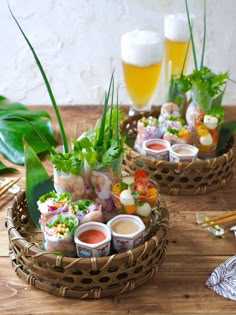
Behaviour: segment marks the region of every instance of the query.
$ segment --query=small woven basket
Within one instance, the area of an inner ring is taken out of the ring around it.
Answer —
[[[140,118],[149,116],[158,117],[160,112],[159,110],[152,110],[154,111],[140,113],[133,116],[127,117],[121,122],[121,129],[126,136],[127,140],[127,147],[124,156],[122,169],[124,173],[132,175],[136,169],[143,169],[147,173],[149,177],[155,180],[159,183],[161,193],[172,195],[196,195],[205,194],[223,188],[228,181],[233,177],[234,166],[235,162],[235,155],[233,149],[233,142],[232,138],[220,155],[212,159],[200,160],[189,162],[180,162],[176,163],[163,160],[159,160],[142,155],[133,150],[134,142],[137,135],[137,123]]]
[[[6,225],[8,230],[10,249],[10,255],[16,273],[29,284],[37,288],[52,294],[59,296],[83,299],[88,298],[92,299],[110,296],[115,296],[132,290],[150,280],[158,270],[164,259],[166,250],[167,242],[166,238],[168,229],[169,217],[164,201],[160,201],[158,207],[155,211],[155,219],[145,243],[134,249],[123,253],[95,258],[73,258],[55,255],[41,249],[42,238],[42,234],[39,230],[35,228],[29,216],[25,194],[26,193],[22,192],[16,196],[12,206],[8,209]]]

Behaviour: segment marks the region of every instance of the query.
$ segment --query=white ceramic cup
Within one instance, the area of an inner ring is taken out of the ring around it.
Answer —
[[[170,162],[190,162],[194,160],[196,160],[198,152],[199,151],[197,147],[187,144],[175,144],[171,146],[169,150],[169,158]]]
[[[110,229],[111,230],[113,246],[114,248],[118,253],[133,249],[133,248],[138,246],[142,244],[144,239],[144,236],[145,226],[143,222],[139,217],[135,215],[122,214],[116,216],[107,223],[107,225]],[[133,232],[132,230],[129,234],[127,229],[125,229],[125,225],[130,227],[132,226],[133,228]],[[125,222],[123,226],[121,225]]]
[[[88,258],[93,257],[106,256],[110,254],[110,250],[111,234],[110,230],[106,224],[98,222],[93,222],[91,221],[78,226],[75,231],[74,234],[74,240],[76,247],[77,256],[80,257],[86,257]],[[85,242],[80,239],[82,233],[84,232],[91,231],[92,234],[94,230],[96,230],[100,233],[104,234],[104,238],[100,241],[93,243]]]
[[[149,157],[153,157],[159,160],[168,160],[169,158],[169,154],[170,142],[166,140],[157,138],[155,139],[150,139],[143,142],[143,149],[144,155],[148,156]]]

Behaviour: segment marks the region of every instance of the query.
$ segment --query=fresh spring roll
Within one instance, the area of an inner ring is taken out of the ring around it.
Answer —
[[[87,193],[85,181],[83,177],[84,176],[77,175],[70,173],[66,173],[58,171],[54,169],[54,186],[57,192],[59,193],[66,192],[70,192],[74,200],[80,199],[85,197]]]
[[[71,203],[69,207],[69,211],[77,217],[80,224],[82,224],[90,221],[103,222],[103,217],[101,209],[101,205],[98,204],[91,200],[87,199],[82,199]]]
[[[164,133],[163,138],[165,140],[169,141],[172,145],[175,144],[192,144],[193,142],[193,136],[191,131],[188,126],[184,126],[179,128],[174,128],[168,127],[166,132]]]
[[[157,118],[150,116],[148,117],[142,117],[142,118],[138,120],[137,127],[137,135],[134,146],[135,150],[140,153],[143,154],[143,143],[146,139],[147,140],[160,137],[160,133],[158,125],[158,121]]]
[[[109,169],[109,166],[106,170],[98,171],[93,170],[91,171],[90,180],[90,186],[93,193],[93,197],[96,202],[97,203],[101,205],[103,216],[104,222],[106,222],[111,218],[116,215],[117,215],[117,211],[113,202],[111,194],[111,186],[116,177],[114,172],[111,166]]]
[[[76,255],[76,249],[74,241],[74,231],[78,224],[78,219],[74,215],[67,213],[61,213],[54,216],[48,220],[45,226],[44,236],[45,240],[45,250],[51,252],[61,252],[64,256],[75,257]]]
[[[71,194],[67,192],[61,193],[57,193],[53,191],[54,192],[49,192],[41,196],[37,202],[38,208],[41,214],[39,221],[41,228],[42,231],[44,231],[44,228],[47,221],[52,217],[57,214],[65,212],[68,212],[69,207],[69,203],[70,203],[72,199],[72,195]]]

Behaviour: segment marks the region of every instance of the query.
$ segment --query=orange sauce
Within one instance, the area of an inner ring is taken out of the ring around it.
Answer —
[[[106,236],[105,237],[104,233],[99,230],[93,229],[89,230],[87,230],[81,233],[79,236],[80,241],[85,242],[83,243],[93,244],[98,243],[104,240],[105,240]]]
[[[112,225],[112,230],[117,233],[120,234],[132,234],[136,232],[139,228],[139,226],[134,222],[130,220],[116,220]]]
[[[167,147],[166,146],[162,144],[158,143],[151,143],[147,145],[148,150],[149,149],[158,151],[163,150]]]

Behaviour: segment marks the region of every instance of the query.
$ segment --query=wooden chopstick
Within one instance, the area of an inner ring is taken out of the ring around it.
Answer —
[[[2,196],[14,185],[22,178],[20,177],[14,180],[10,180],[12,181],[8,182],[2,186],[0,188],[0,197]]]
[[[202,228],[206,228],[212,226],[236,220],[236,211],[232,211],[234,212],[228,212],[224,215],[218,216],[217,218],[217,216],[201,222],[200,225],[201,223]]]

